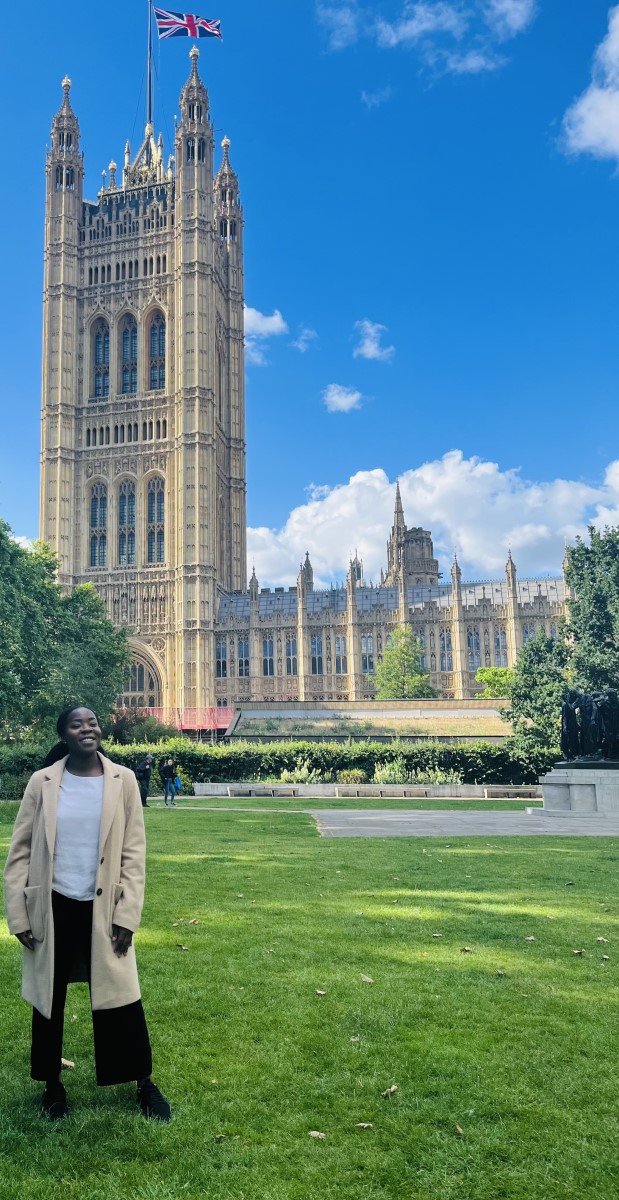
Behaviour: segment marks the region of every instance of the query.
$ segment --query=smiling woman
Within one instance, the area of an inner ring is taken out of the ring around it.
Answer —
[[[91,998],[97,1083],[104,1086],[137,1080],[139,1106],[145,1116],[169,1122],[170,1106],[151,1079],[152,1055],[141,998],[132,935],[139,925],[144,896],[145,842],[142,806],[136,778],[131,770],[111,763],[100,751],[101,730],[95,713],[86,707],[72,707],[61,713],[56,726],[60,740],[47,755],[44,768],[31,777],[18,813],[4,873],[6,911],[9,928],[23,946],[22,996],[33,1006],[31,1077],[45,1082],[40,1113],[56,1121],[68,1115],[67,1094],[60,1080],[65,1002],[68,982],[88,982]]]

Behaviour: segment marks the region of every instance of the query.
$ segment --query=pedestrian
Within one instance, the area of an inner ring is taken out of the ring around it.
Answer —
[[[97,1085],[104,1086],[137,1081],[137,1103],[144,1116],[166,1122],[172,1117],[169,1104],[151,1077],[152,1054],[139,986],[133,938],[140,921],[144,895],[145,869],[144,821],[135,776],[129,769],[111,762],[100,750],[101,731],[95,713],[82,705],[65,710],[56,722],[59,741],[47,755],[44,768],[31,775],[16,819],[4,874],[6,912],[9,930],[23,946],[22,997],[32,1005],[31,1077],[45,1083],[40,1112],[57,1121],[68,1114],[67,1094],[60,1080],[65,1002],[68,982],[89,982]]]
[[[169,758],[163,762],[159,769],[160,776],[164,789],[164,802],[166,807],[171,806],[176,808],[175,799],[176,790],[175,785],[176,769],[172,758]]]
[[[177,772],[175,779],[175,792],[177,796],[181,794],[182,788],[182,780],[181,776]]]
[[[138,763],[135,769],[135,774],[139,787],[142,805],[144,807],[149,807],[147,800],[154,757],[150,752]]]

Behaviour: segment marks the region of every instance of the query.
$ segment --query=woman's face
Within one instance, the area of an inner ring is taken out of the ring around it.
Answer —
[[[88,755],[98,750],[101,738],[101,732],[96,715],[89,708],[77,708],[71,714],[66,727],[64,738],[71,754],[83,756]]]

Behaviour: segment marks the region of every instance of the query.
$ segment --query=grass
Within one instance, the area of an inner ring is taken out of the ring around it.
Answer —
[[[422,718],[414,719],[407,717],[364,719],[343,718],[295,720],[291,718],[279,718],[255,719],[248,716],[242,717],[235,731],[234,737],[274,735],[299,738],[309,734],[329,736],[368,735],[389,735],[393,737],[419,735],[426,737],[443,736],[473,736],[481,739],[487,736],[507,737],[511,732],[511,725],[497,716],[450,717],[439,713],[430,713]],[[488,705],[491,709],[496,702],[489,701]]]
[[[527,807],[542,807],[542,802],[535,800],[504,800],[498,799],[478,800],[471,798],[408,799],[399,797],[282,797],[206,797],[182,796],[176,800],[178,807],[235,809],[246,808],[265,810],[288,810],[292,812],[306,809],[389,810],[427,810],[436,811],[471,810],[475,811],[496,810],[525,811]],[[148,798],[151,805],[163,804],[163,797]]]
[[[310,817],[231,813],[196,814],[153,810],[146,814],[149,846],[147,902],[138,940],[140,971],[158,1078],[173,1102],[176,1118],[170,1127],[150,1126],[135,1113],[131,1088],[95,1089],[85,988],[71,989],[64,1053],[77,1064],[67,1081],[73,1114],[61,1128],[42,1123],[36,1115],[39,1086],[27,1081],[29,1010],[19,999],[19,951],[3,926],[0,942],[0,989],[4,1052],[0,1062],[0,1197],[13,1200],[198,1200],[601,1200],[618,1192],[616,1043],[619,839],[451,839],[319,840]],[[2,854],[10,836],[8,808],[0,835]],[[398,1089],[389,1101],[381,1095],[395,1083]],[[312,1140],[309,1130],[325,1132],[326,1140]]]

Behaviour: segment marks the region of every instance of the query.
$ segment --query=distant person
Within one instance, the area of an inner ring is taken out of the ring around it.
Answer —
[[[135,774],[139,787],[142,805],[144,808],[149,806],[147,801],[154,758],[152,754],[148,753],[135,768]]]
[[[164,802],[166,807],[169,806],[176,807],[175,798],[176,790],[175,786],[176,770],[173,759],[169,758],[163,761],[159,769],[159,773],[164,790]]]
[[[40,1113],[56,1121],[68,1116],[67,1094],[60,1079],[65,1004],[68,982],[88,982],[91,1000],[97,1085],[105,1086],[137,1081],[137,1102],[144,1116],[162,1121],[171,1120],[170,1106],[151,1078],[152,1054],[140,992],[132,935],[139,925],[144,895],[145,871],[144,821],[135,776],[128,768],[111,762],[100,751],[101,730],[95,713],[83,706],[66,709],[56,722],[59,741],[47,755],[44,768],[31,776],[16,819],[4,874],[5,906],[9,929],[23,946],[22,996],[32,1007],[31,1078],[45,1082]]]
[[[180,795],[182,791],[182,779],[180,774],[176,774],[175,781],[175,789],[176,795]]]

